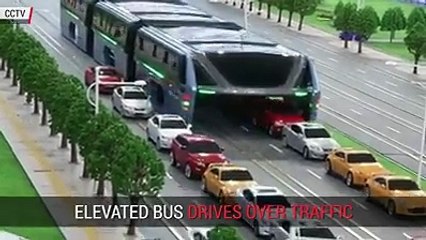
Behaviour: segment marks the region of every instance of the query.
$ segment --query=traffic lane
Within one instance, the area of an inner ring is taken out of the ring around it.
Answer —
[[[390,158],[397,163],[404,162],[409,166],[401,165],[402,168],[406,168],[408,171],[415,172],[418,166],[418,162],[415,162],[416,156],[402,148],[396,144],[385,139],[381,136],[362,125],[360,125],[349,118],[342,116],[337,113],[327,110],[322,109],[319,115],[319,120],[326,122],[330,124],[338,129],[340,129],[345,133],[361,141],[365,144],[372,147],[379,152]],[[425,176],[425,172],[423,170],[422,175]],[[415,169],[414,171],[411,169]]]
[[[421,137],[421,132],[416,131],[409,128],[405,127],[403,123],[397,123],[386,118],[382,115],[377,112],[367,110],[358,105],[356,105],[349,101],[345,99],[328,92],[324,88],[324,93],[332,99],[322,99],[322,106],[326,106],[331,107],[333,103],[339,102],[339,104],[333,106],[333,109],[341,114],[345,115],[352,119],[355,119],[364,125],[372,128],[381,133],[383,138],[396,143],[413,152],[413,153],[417,153],[418,149],[416,148]]]

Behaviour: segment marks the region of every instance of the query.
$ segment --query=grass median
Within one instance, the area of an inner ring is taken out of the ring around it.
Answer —
[[[396,174],[410,176],[413,180],[417,180],[417,176],[415,172],[409,169],[399,165],[397,162],[387,157],[371,147],[352,137],[347,134],[342,132],[335,128],[331,126],[327,126],[327,128],[333,136],[334,139],[343,147],[349,147],[355,149],[364,149],[368,150],[375,155],[376,159],[386,168],[390,171]],[[426,181],[422,179],[422,188],[426,191]]]
[[[38,197],[38,194],[23,169],[9,144],[2,133],[0,131],[0,197]],[[65,239],[58,227],[54,227],[55,224],[47,209],[41,201],[34,201],[34,205],[30,207],[31,211],[28,216],[18,216],[24,218],[31,216],[37,216],[37,218],[43,221],[52,223],[52,227],[27,227],[23,226],[9,227],[0,227],[0,231],[5,231],[25,237],[31,240],[63,240]],[[2,213],[8,212],[6,208]],[[8,206],[0,206],[3,208]],[[14,217],[15,220],[18,217]]]

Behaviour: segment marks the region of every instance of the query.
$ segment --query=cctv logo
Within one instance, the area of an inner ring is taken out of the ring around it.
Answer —
[[[33,7],[0,7],[0,19],[3,20],[12,20],[17,23],[26,24],[30,24],[32,19],[33,13]]]

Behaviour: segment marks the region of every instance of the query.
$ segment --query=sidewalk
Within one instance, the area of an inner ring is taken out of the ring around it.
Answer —
[[[358,43],[353,43],[349,42],[349,49],[343,49],[343,43],[338,37],[337,33],[334,35],[319,29],[310,26],[305,23],[301,32],[297,30],[298,22],[293,20],[292,23],[292,27],[287,27],[288,18],[286,18],[284,11],[283,14],[281,23],[277,23],[278,15],[271,10],[271,19],[267,19],[267,15],[266,4],[263,4],[263,8],[260,15],[257,15],[258,11],[257,12],[258,7],[255,1],[251,1],[254,2],[253,6],[253,10],[250,14],[250,16],[255,16],[266,20],[270,22],[278,25],[282,25],[286,30],[296,32],[299,34],[305,35],[313,37],[320,37],[324,39],[331,45],[346,52],[355,54],[359,57],[384,61],[388,61],[403,62],[409,65],[413,64],[413,63],[397,57],[389,55],[385,53],[376,50],[369,47],[364,44],[363,47],[363,54],[357,54],[358,47]],[[223,4],[242,10],[240,9],[241,3],[245,0],[228,0],[228,4],[225,3],[225,0],[219,0],[218,3]],[[406,66],[396,66],[395,69],[408,74],[412,74],[412,67]],[[420,69],[417,76],[413,76],[420,80],[426,81],[426,70]],[[233,6],[234,1],[237,3]]]
[[[60,137],[49,137],[49,127],[44,127],[40,126],[40,115],[32,115],[32,105],[25,104],[25,97],[17,95],[18,89],[15,87],[10,87],[11,79],[3,79],[4,72],[0,70],[0,131],[3,133],[40,196],[58,197],[83,196],[94,196],[95,188],[95,184],[93,180],[84,180],[80,178],[82,171],[82,164],[69,164],[70,154],[68,149],[59,149]],[[129,237],[125,235],[127,228],[96,227],[59,227],[66,239],[73,240],[105,240],[138,239],[142,238],[140,233],[135,237]],[[71,201],[64,201],[60,208],[67,210],[72,211]]]

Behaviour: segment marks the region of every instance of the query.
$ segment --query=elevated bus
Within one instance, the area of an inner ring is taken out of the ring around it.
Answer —
[[[99,64],[115,66],[129,81],[145,78],[149,83],[149,88],[155,110],[161,113],[175,113],[184,117],[187,121],[192,122],[199,111],[214,112],[210,108],[234,106],[239,109],[250,108],[251,100],[257,98],[281,97],[286,107],[290,101],[292,106],[296,105],[306,120],[315,120],[317,115],[317,107],[320,96],[319,82],[314,64],[311,59],[304,55],[246,31],[235,23],[224,21],[179,1],[168,0],[152,1],[148,0],[138,1],[123,1],[109,2],[78,1],[86,5],[84,14],[74,18],[62,16],[62,30],[65,37],[69,31],[69,25],[72,20],[76,26],[83,24],[87,32],[92,32],[93,36],[79,34],[86,39],[86,45],[79,45],[82,50],[88,52]],[[70,16],[69,9],[62,5],[61,14]]]

